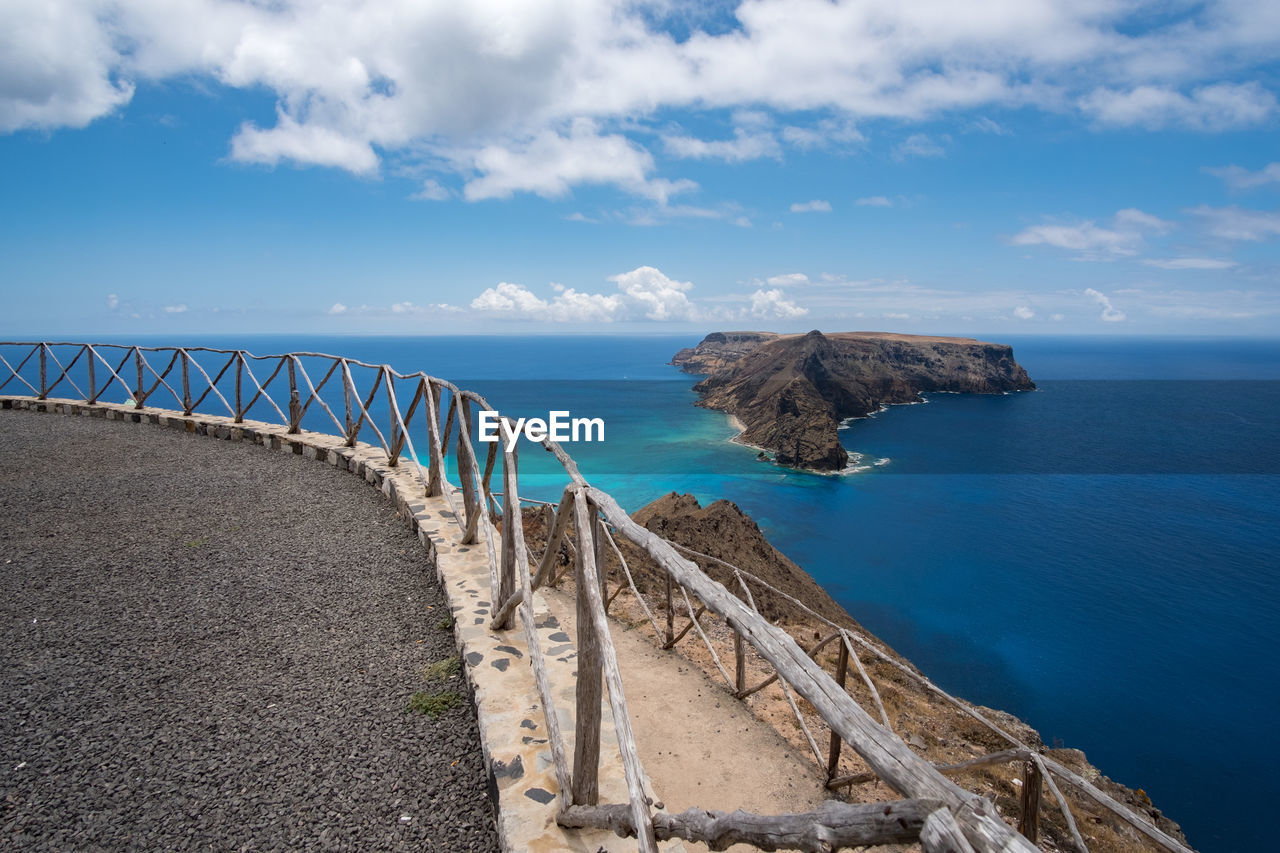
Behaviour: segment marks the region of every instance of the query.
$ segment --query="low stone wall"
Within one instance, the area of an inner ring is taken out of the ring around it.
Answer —
[[[24,396],[0,396],[0,409],[14,409],[148,424],[221,440],[246,442],[325,463],[349,472],[382,491],[422,543],[451,609],[455,638],[476,705],[480,734],[503,849],[536,853],[618,851],[635,850],[635,841],[600,831],[566,830],[555,824],[558,793],[541,707],[522,630],[492,633],[488,624],[491,611],[488,555],[484,542],[463,546],[446,499],[425,497],[422,483],[410,466],[389,466],[385,452],[360,441],[350,448],[341,437],[305,431],[290,435],[286,426],[253,421],[237,423],[230,417],[152,409],[100,402],[92,404],[62,399],[41,400]],[[535,618],[567,748],[572,751],[576,650],[572,638],[562,630],[539,593],[534,595]],[[600,790],[601,802],[626,803],[627,791],[608,702],[602,709]],[[680,841],[659,844],[662,850],[684,851]],[[654,793],[646,777],[646,792]],[[460,503],[462,493],[451,489]]]

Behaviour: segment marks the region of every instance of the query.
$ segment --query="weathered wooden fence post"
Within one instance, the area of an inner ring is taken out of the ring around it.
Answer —
[[[141,408],[144,406],[146,395],[144,384],[144,367],[145,361],[140,348],[135,345],[134,350],[137,382],[134,394],[135,408]]]
[[[578,676],[576,684],[576,722],[574,747],[573,792],[572,802],[576,805],[596,805],[598,801],[598,779],[603,669],[600,643],[586,591],[588,578],[595,582],[594,573],[586,571],[586,561],[594,560],[595,550],[592,536],[594,524],[582,524],[587,514],[576,510],[577,502],[585,502],[587,497],[580,492],[575,497],[577,540],[575,567],[578,662]]]
[[[1026,761],[1023,766],[1019,821],[1018,831],[1032,843],[1036,843],[1038,835],[1039,812],[1042,788],[1042,775],[1038,764],[1034,761]]]
[[[827,770],[828,782],[836,778],[842,745],[842,740],[836,732],[832,731],[830,741]],[[847,645],[841,641],[837,666],[836,681],[842,690],[845,686],[849,660]]]
[[[480,503],[477,491],[480,485],[476,482],[474,453],[470,439],[471,425],[470,400],[464,396],[459,407],[457,446],[457,456],[458,474],[463,493],[465,513],[465,527],[461,543],[466,544],[474,544],[478,539]]]
[[[674,618],[673,581],[669,573],[664,572],[665,586],[666,616],[666,635],[664,648],[669,648],[673,646],[675,641]]]
[[[735,627],[734,632],[735,674],[735,692],[739,694],[743,693],[746,689],[745,643],[741,633]]]
[[[439,411],[439,397],[432,382],[425,378],[421,380],[423,389],[425,409],[424,414],[427,420],[429,451],[429,468],[426,492],[427,496],[438,496],[442,494],[444,477],[443,458],[443,451],[440,440]]]
[[[615,652],[608,629],[601,589],[603,585],[596,565],[597,543],[600,534],[600,507],[588,498],[586,486],[577,487],[574,504],[575,526],[578,532],[577,590],[579,650],[579,666],[577,712],[580,716],[575,743],[575,769],[579,758],[579,751],[585,744],[590,752],[582,758],[589,766],[590,797],[598,799],[598,773],[601,679],[608,683],[610,704],[628,791],[629,811],[641,853],[657,853],[654,830],[647,800],[642,787],[641,769],[633,732],[628,714]],[[592,650],[593,666],[589,669],[585,690],[583,676],[587,663],[583,651],[588,645]],[[578,799],[579,780],[576,768],[573,780],[575,805],[591,805]],[[584,729],[581,715],[588,715],[595,729]]]
[[[347,361],[345,358],[340,360],[345,407],[344,424],[344,437],[347,446],[352,446],[351,437],[354,423],[353,408],[353,393]]]
[[[485,467],[481,479],[485,505],[491,522],[497,524],[500,514],[495,500],[492,493],[492,473],[500,447],[505,447],[506,439],[504,438],[499,442],[493,442],[489,444]],[[505,479],[506,475],[504,470],[504,501],[501,514],[506,515],[506,490]]]
[[[43,400],[47,399],[48,395],[47,370],[47,346],[43,343],[39,343],[39,372],[40,392],[37,399]]]
[[[243,408],[242,391],[242,377],[245,365],[242,351],[237,350],[234,356],[236,364],[235,377],[235,410],[234,423],[243,423],[245,413]]]
[[[395,392],[392,373],[389,366],[383,365],[383,370],[387,392],[390,440],[388,454],[388,466],[397,467],[399,462],[399,458],[405,442],[405,436],[399,425],[403,419],[402,415],[399,411],[398,402]]]
[[[298,389],[295,368],[295,356],[285,356],[289,386],[289,419],[288,434],[295,434],[300,431],[301,411],[300,397]]]
[[[509,452],[505,448],[507,421],[502,419],[504,444],[503,489],[503,502],[501,544],[501,561],[498,596],[493,603],[493,612],[497,613],[497,608],[505,606],[516,590],[517,571],[527,571],[526,567],[518,566],[516,543],[517,527],[523,523],[520,507],[512,502],[512,496],[517,494],[516,475],[518,461],[517,450],[514,446]],[[502,620],[502,624],[493,624],[496,631],[509,627],[513,610],[509,610]]]
[[[180,349],[182,390],[183,396],[183,414],[188,416],[192,414],[193,404],[190,390],[189,371],[189,363],[190,357],[185,349]]]
[[[96,351],[90,346],[86,344],[85,349],[87,353],[87,363],[89,387],[90,392],[86,402],[90,404],[95,404],[98,397],[98,393],[96,383],[96,363],[95,365]]]

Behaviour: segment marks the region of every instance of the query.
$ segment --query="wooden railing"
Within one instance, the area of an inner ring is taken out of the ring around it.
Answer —
[[[512,630],[518,614],[542,704],[560,800],[556,819],[565,827],[596,827],[636,837],[640,851],[653,851],[660,840],[678,838],[706,843],[714,849],[744,841],[768,849],[830,850],[878,844],[919,842],[925,851],[1034,851],[1042,785],[1054,796],[1076,848],[1088,850],[1059,784],[1131,825],[1159,850],[1188,853],[1188,848],[1050,757],[1027,745],[863,636],[814,612],[798,599],[735,566],[664,539],[635,522],[611,496],[589,484],[565,450],[549,438],[540,443],[559,460],[567,480],[558,504],[521,500],[513,424],[499,415],[503,441],[488,443],[483,466],[472,439],[475,416],[494,409],[482,396],[421,372],[402,374],[388,366],[317,353],[258,356],[243,350],[29,342],[0,344],[0,394],[24,393],[43,401],[64,387],[81,403],[120,402],[140,409],[171,406],[185,414],[222,415],[239,424],[255,413],[273,416],[292,433],[328,428],[353,447],[367,428],[393,465],[409,465],[425,494],[448,501],[463,544],[484,541],[489,559],[494,631]],[[833,790],[879,779],[905,799],[854,805],[832,799],[811,813],[767,816],[690,809],[682,814],[651,813],[610,628],[608,607],[621,591],[630,591],[664,648],[673,648],[692,632],[701,639],[730,693],[741,701],[776,683]],[[1008,742],[1009,748],[958,764],[936,765],[918,755],[896,734],[863,655],[892,668]],[[578,671],[572,760],[558,718],[532,608],[534,590],[554,581],[562,549],[571,552],[577,616]],[[1017,832],[1000,817],[991,801],[956,784],[949,775],[1000,762],[1023,765],[1021,813]],[[600,804],[598,780],[603,697],[607,693],[629,793],[626,804]],[[760,614],[755,598],[763,592],[789,602],[827,629],[828,634],[808,650]],[[662,573],[662,593],[642,595],[618,542],[627,542]],[[546,527],[545,545],[535,559],[525,538],[521,504],[540,504]],[[732,635],[733,671],[726,667],[703,622],[718,618]],[[879,719],[857,702],[845,684],[852,664]],[[735,594],[698,567],[695,559],[720,566],[742,594]],[[870,768],[864,773],[840,773],[845,744]],[[749,686],[747,652],[773,673]],[[838,656],[831,674],[818,663],[819,651],[838,642]],[[611,559],[622,571],[611,594],[604,568]],[[825,751],[811,728],[818,723],[830,732]],[[501,453],[501,491],[492,483]],[[687,622],[678,633],[675,628],[681,604]],[[425,449],[425,467],[413,434]],[[801,711],[797,695],[813,710]],[[654,614],[665,609],[665,626]]]

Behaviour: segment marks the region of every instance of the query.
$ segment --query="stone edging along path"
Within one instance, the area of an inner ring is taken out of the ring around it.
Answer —
[[[110,404],[0,395],[0,408],[99,418],[154,425],[223,440],[250,443],[295,454],[348,471],[379,489],[417,536],[427,553],[452,612],[455,638],[475,700],[482,745],[498,819],[499,836],[504,850],[544,852],[563,851],[633,850],[636,842],[599,831],[564,830],[555,823],[558,793],[544,728],[544,718],[521,630],[490,633],[489,567],[484,543],[459,545],[459,532],[446,499],[424,497],[422,484],[410,469],[388,466],[385,452],[362,442],[348,448],[342,438],[312,432],[288,433],[286,426],[249,421],[234,423],[233,418]],[[534,610],[563,732],[572,748],[576,653],[572,637],[564,631],[540,594],[535,594]],[[600,782],[601,802],[626,802],[627,794],[608,703],[603,706]],[[684,850],[682,843],[662,843],[665,850]],[[645,779],[646,790],[652,795],[652,785]]]

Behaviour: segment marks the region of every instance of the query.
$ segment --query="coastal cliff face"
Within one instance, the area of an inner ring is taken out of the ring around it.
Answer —
[[[760,344],[775,340],[782,336],[776,333],[764,332],[717,332],[707,335],[696,347],[682,349],[673,358],[671,363],[680,366],[684,372],[695,374],[715,374],[729,367],[740,358],[757,348]]]
[[[754,520],[729,500],[717,500],[703,507],[693,495],[672,492],[652,502],[634,513],[633,518],[641,525],[663,537],[739,567],[800,599],[823,617],[857,630],[864,630],[852,620],[840,605],[802,568],[775,549],[768,541]],[[756,598],[762,615],[773,621],[805,618],[807,614],[786,599],[761,590]],[[701,561],[702,569],[719,580],[728,580],[722,567],[710,561]],[[736,588],[730,581],[727,588]]]
[[[738,418],[744,429],[738,440],[771,451],[779,464],[823,471],[841,470],[849,458],[837,435],[840,420],[866,416],[887,405],[920,401],[921,392],[999,393],[1034,389],[1034,385],[1013,356],[1012,347],[970,339],[859,332],[824,334],[816,330],[803,335],[780,335],[764,332],[711,333],[695,348],[681,350],[671,361],[686,372],[708,375],[694,387],[702,395],[698,405],[727,412]]]

